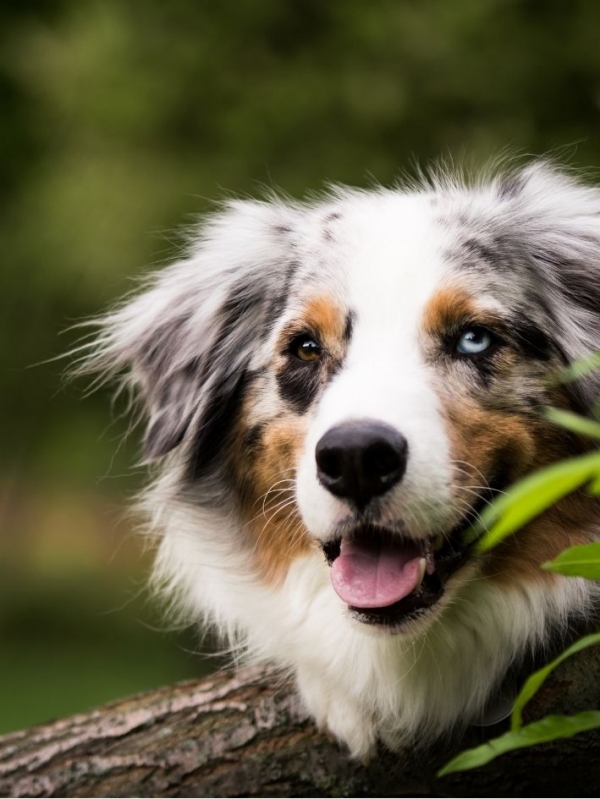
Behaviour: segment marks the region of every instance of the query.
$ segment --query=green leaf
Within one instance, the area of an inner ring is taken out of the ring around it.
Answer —
[[[600,423],[590,419],[571,412],[549,407],[544,410],[543,415],[552,422],[573,432],[586,436],[600,439]]]
[[[462,752],[443,767],[438,773],[438,777],[442,777],[454,772],[467,770],[479,767],[488,763],[500,755],[513,750],[527,747],[561,738],[568,738],[581,732],[600,727],[600,711],[585,711],[572,716],[549,715],[515,731],[510,731],[475,748]]]
[[[483,552],[489,550],[568,494],[592,480],[598,480],[600,476],[600,452],[593,452],[552,465],[525,478],[492,503],[482,512],[479,522],[466,534],[471,537],[481,534],[481,530],[488,530],[481,537],[477,545],[477,552]]]
[[[600,580],[600,541],[588,544],[575,546],[567,549],[560,553],[554,560],[548,561],[542,564],[542,568],[546,570],[563,574],[569,576],[578,576],[595,580]]]
[[[588,489],[591,494],[596,495],[600,495],[600,473],[590,482]]]
[[[600,351],[583,357],[572,363],[562,371],[559,377],[559,382],[570,382],[576,380],[597,369],[600,368]]]
[[[544,667],[535,672],[528,678],[516,699],[511,718],[511,728],[514,733],[521,728],[522,722],[522,712],[525,705],[536,693],[552,671],[565,660],[574,654],[595,644],[600,643],[600,633],[595,633],[583,637],[570,646],[555,659]]]

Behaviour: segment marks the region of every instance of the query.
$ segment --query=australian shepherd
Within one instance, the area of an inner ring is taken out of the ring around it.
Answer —
[[[582,491],[559,504],[486,555],[477,555],[462,535],[492,499],[520,477],[585,448],[585,443],[546,420],[541,411],[547,405],[587,413],[600,394],[598,373],[568,383],[557,378],[567,364],[600,348],[600,191],[543,161],[520,169],[470,180],[443,172],[414,184],[366,191],[337,187],[319,201],[233,201],[203,223],[183,259],[153,276],[142,291],[102,318],[87,366],[121,379],[137,393],[147,418],[144,446],[147,462],[157,462],[156,479],[142,499],[151,530],[160,537],[154,577],[186,618],[215,626],[236,650],[293,673],[301,696],[317,722],[332,731],[358,757],[367,757],[379,741],[390,747],[430,738],[480,718],[510,669],[533,651],[543,650],[591,610],[596,597],[593,583],[543,572],[539,565],[570,545],[595,540],[600,530],[595,502]]]

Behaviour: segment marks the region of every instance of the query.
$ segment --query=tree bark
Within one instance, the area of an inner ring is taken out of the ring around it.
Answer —
[[[409,796],[600,796],[600,736],[594,733],[507,754],[483,768],[437,780],[436,771],[453,753],[498,734],[498,728],[472,728],[450,744],[399,753],[382,752],[367,766],[350,759],[342,746],[314,727],[290,684],[268,670],[251,667],[234,672],[226,671],[198,681],[185,682],[106,705],[94,711],[0,737],[0,796],[135,796],[161,797],[210,796],[328,796],[402,797]],[[590,649],[562,665],[530,706],[534,718],[549,712],[569,713],[600,706],[600,656]]]

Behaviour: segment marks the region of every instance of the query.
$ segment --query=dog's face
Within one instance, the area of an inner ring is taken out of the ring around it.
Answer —
[[[569,442],[539,415],[543,406],[569,401],[552,381],[567,358],[551,334],[553,326],[531,274],[497,243],[464,227],[464,220],[437,210],[430,197],[407,197],[392,193],[356,199],[334,215],[323,213],[320,255],[334,264],[330,272],[310,274],[294,283],[285,309],[265,343],[260,377],[249,387],[240,424],[254,446],[240,458],[250,501],[245,504],[258,551],[271,572],[284,574],[290,562],[290,540],[298,552],[316,542],[322,548],[331,569],[332,586],[356,620],[397,632],[436,615],[474,569],[462,534],[488,502],[516,478],[564,453]],[[541,563],[553,545],[543,541],[535,554]],[[256,514],[264,500],[264,514]]]
[[[247,547],[255,570],[268,585],[282,582],[295,559],[323,549],[322,568],[330,570],[331,589],[348,608],[350,621],[393,633],[411,631],[433,619],[475,573],[489,580],[546,580],[537,565],[570,543],[539,526],[526,530],[485,563],[471,557],[462,535],[489,501],[518,477],[576,450],[577,442],[543,419],[540,410],[550,404],[584,411],[596,388],[591,384],[563,385],[554,378],[569,361],[594,349],[598,335],[600,227],[595,220],[600,204],[596,194],[541,166],[475,190],[449,184],[417,191],[348,192],[311,207],[258,204],[241,205],[217,219],[197,253],[159,279],[151,291],[110,318],[104,363],[133,364],[133,379],[142,385],[152,415],[146,441],[150,457],[168,456],[177,466],[179,493],[189,503],[225,508],[241,519],[235,545]]]

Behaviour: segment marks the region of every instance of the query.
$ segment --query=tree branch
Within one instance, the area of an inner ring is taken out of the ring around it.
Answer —
[[[600,792],[600,736],[590,733],[575,738],[509,754],[481,769],[437,780],[434,772],[455,752],[498,733],[493,728],[471,729],[452,745],[396,754],[382,753],[368,767],[349,759],[343,748],[311,723],[290,685],[270,671],[250,666],[237,672],[225,671],[202,680],[186,682],[115,702],[94,711],[0,737],[0,796],[300,796],[597,796]],[[535,718],[548,712],[569,713],[600,706],[600,657],[591,649],[563,664],[531,705]]]

